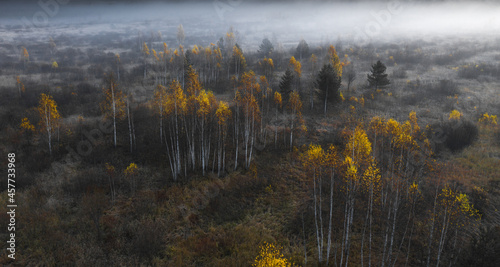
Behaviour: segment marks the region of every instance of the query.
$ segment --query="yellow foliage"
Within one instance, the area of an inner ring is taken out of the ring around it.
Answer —
[[[391,119],[388,120],[386,124],[386,132],[393,136],[398,136],[401,132],[402,131],[400,123],[395,120],[391,118]]]
[[[478,122],[486,125],[490,124],[491,125],[497,125],[498,121],[497,120],[497,115],[489,115],[488,113],[484,113],[480,118]]]
[[[409,119],[412,126],[413,131],[415,134],[420,132],[420,128],[417,122],[417,118],[416,113],[415,111],[411,111],[409,115]]]
[[[450,113],[449,118],[449,120],[459,120],[462,116],[463,115],[459,112],[460,111],[454,110]]]
[[[282,106],[282,97],[280,93],[276,91],[274,94],[274,101],[277,106],[279,106],[280,109]]]
[[[157,61],[159,61],[159,58],[155,49],[150,50],[152,51],[154,59]]]
[[[22,47],[22,51],[24,59],[24,60],[29,61],[29,54],[26,48],[24,47]]]
[[[147,55],[150,55],[150,52],[148,47],[145,41],[143,44],[143,53]]]
[[[198,105],[198,112],[197,110],[198,115],[202,116],[206,116],[210,111],[210,101],[209,96],[206,92],[205,90],[201,90],[197,98],[196,98]]]
[[[228,103],[223,101],[220,101],[216,113],[216,117],[217,115],[219,125],[226,125],[226,124],[232,113],[230,109],[229,108]]]
[[[233,50],[233,57],[237,59],[241,65],[241,66],[245,67],[246,65],[246,60],[241,49],[239,48],[237,47],[239,46],[234,45]]]
[[[28,118],[24,117],[26,118],[23,118],[21,123],[20,126],[20,127],[23,132],[25,131],[29,131],[34,132],[35,130],[35,129],[34,125],[31,124]]]
[[[107,118],[115,116],[117,118],[121,118],[125,117],[125,109],[126,105],[125,100],[125,95],[117,88],[117,84],[112,79],[108,88],[104,89],[105,100],[100,104],[101,110]]]
[[[383,119],[377,116],[376,116],[372,118],[370,122],[370,128],[378,134],[382,134],[382,135],[386,133],[387,129],[385,126],[385,123]]]
[[[52,68],[54,69],[58,68],[58,63],[55,61],[53,61],[52,64]]]
[[[356,178],[357,172],[357,168],[354,163],[351,157],[347,156],[344,161],[345,166],[347,167],[346,176],[347,177],[354,180]]]
[[[260,246],[260,253],[256,258],[253,266],[258,267],[286,267],[291,266],[287,259],[280,253],[280,249],[275,246],[274,244],[270,244],[264,241],[264,244]]]
[[[113,173],[114,173],[115,169],[116,168],[112,165],[108,163],[105,163],[105,169],[109,176],[110,175]]]
[[[323,164],[324,160],[326,159],[324,151],[320,145],[318,145],[310,144],[309,148],[305,153],[302,158],[302,160],[304,167],[317,167]]]
[[[292,56],[289,62],[290,65],[294,70],[298,77],[302,76],[301,75],[301,64],[300,62],[296,60],[294,56]]]
[[[413,182],[410,186],[409,188],[409,192],[412,197],[419,195],[421,193],[417,183]]]
[[[342,77],[342,74],[343,66],[346,65],[346,62],[341,62],[336,51],[335,47],[332,45],[331,44],[328,50],[328,56],[333,67],[338,77]]]
[[[37,109],[41,119],[40,122],[40,126],[44,129],[48,129],[46,130],[51,131],[54,126],[56,126],[60,118],[60,115],[57,109],[57,105],[55,101],[53,100],[52,96],[41,93],[39,103]]]
[[[380,186],[381,186],[380,182],[381,178],[380,171],[376,166],[375,164],[370,164],[368,168],[365,171],[363,175],[363,186],[366,191],[367,191],[371,188],[372,188],[374,193],[380,191]]]
[[[138,167],[135,163],[131,163],[124,171],[124,174],[128,176],[133,175],[137,172],[138,168]]]
[[[192,49],[192,53],[196,55],[198,55],[200,51],[199,47],[196,45],[194,45]]]
[[[167,106],[166,111],[168,115],[172,112],[181,113],[185,112],[187,103],[187,100],[185,95],[179,82],[175,80],[170,84],[169,89],[169,91],[167,95]]]
[[[480,219],[480,215],[478,210],[474,208],[473,204],[469,200],[468,196],[466,194],[460,193],[449,188],[449,186],[444,187],[439,195],[440,199],[440,204],[449,211],[450,215],[455,219],[456,219],[461,215],[468,217]]]
[[[265,66],[267,66],[271,68],[272,69],[274,68],[274,64],[272,59],[270,58],[264,57],[264,59],[263,59],[261,64]]]
[[[295,91],[293,91],[290,95],[289,104],[289,108],[293,111],[300,115],[301,114],[302,106],[302,102],[300,98],[299,93]]]
[[[186,90],[188,97],[193,96],[197,96],[199,92],[200,92],[202,88],[201,83],[200,83],[198,74],[195,69],[190,66],[189,65],[187,73]]]
[[[370,142],[366,133],[362,127],[358,126],[355,130],[353,134],[352,134],[346,147],[345,155],[348,156],[355,157],[352,159],[358,162],[365,162],[369,161],[372,148],[371,142]]]

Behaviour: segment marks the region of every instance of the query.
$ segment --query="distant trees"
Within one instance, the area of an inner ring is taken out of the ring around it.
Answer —
[[[259,53],[261,57],[270,57],[274,49],[274,47],[268,38],[264,38],[262,41],[261,45],[259,47],[258,53]]]
[[[298,61],[302,61],[302,59],[307,58],[311,55],[307,42],[303,39],[302,38],[296,48],[296,50],[294,56],[300,60]]]
[[[241,49],[238,44],[235,44],[233,48],[232,61],[234,69],[234,75],[238,78],[240,74],[240,73],[244,71],[246,67],[246,60]]]
[[[273,101],[275,105],[275,115],[276,113],[275,122],[275,136],[274,141],[276,147],[277,142],[278,126],[278,111],[283,108],[282,107],[283,103],[282,96],[279,92],[276,91],[274,94],[273,99]]]
[[[375,89],[376,90],[380,88],[384,87],[390,84],[390,80],[386,77],[389,76],[385,73],[386,69],[386,67],[380,60],[376,62],[376,63],[372,65],[371,70],[371,74],[367,74],[367,79],[369,83],[369,85],[374,87]]]
[[[267,80],[267,81],[271,82],[273,78],[274,70],[274,63],[272,59],[273,58],[269,58],[265,57],[260,61],[259,60],[259,65],[263,73]]]
[[[323,108],[324,114],[326,114],[328,101],[335,101],[340,99],[339,89],[341,84],[341,78],[337,74],[335,70],[331,64],[325,64],[320,71],[317,78],[316,83],[318,97],[323,101]]]
[[[349,91],[352,83],[353,83],[357,76],[356,72],[353,65],[351,63],[346,69],[346,71],[344,75],[345,80],[347,83],[347,91]]]
[[[289,67],[294,70],[295,88],[296,91],[300,91],[300,78],[302,74],[302,67],[300,61],[297,61],[293,55],[290,59],[289,63]]]
[[[26,65],[29,61],[30,57],[29,59],[29,54],[27,49],[23,46],[21,49],[22,51],[21,58],[23,62],[23,66],[25,70],[26,69]]]
[[[297,125],[304,127],[302,119],[302,102],[300,98],[299,94],[296,90],[290,94],[290,98],[288,104],[288,109],[290,113],[290,150],[294,149],[293,148],[293,134]]]
[[[177,40],[179,45],[182,45],[184,42],[185,38],[185,34],[184,29],[182,24],[179,24],[177,31],[177,36],[176,34]]]
[[[16,76],[16,83],[18,87],[18,89],[19,97],[23,96],[22,95],[25,91],[25,87],[22,81],[21,82],[20,76]]]

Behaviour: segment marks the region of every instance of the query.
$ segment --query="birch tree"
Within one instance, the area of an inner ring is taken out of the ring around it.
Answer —
[[[117,86],[114,76],[111,74],[107,76],[106,83],[107,83],[106,88],[103,88],[104,96],[104,101],[100,103],[101,110],[103,113],[105,118],[111,118],[113,122],[113,144],[116,149],[117,143],[117,130],[116,126],[117,120],[123,119],[126,115],[125,110],[126,108],[125,97],[121,90]]]
[[[39,124],[41,130],[46,132],[48,140],[49,154],[52,155],[52,136],[55,130],[59,125],[60,115],[57,109],[57,103],[53,100],[52,96],[42,93],[39,99],[39,103],[37,107],[38,114],[40,118],[40,122]]]

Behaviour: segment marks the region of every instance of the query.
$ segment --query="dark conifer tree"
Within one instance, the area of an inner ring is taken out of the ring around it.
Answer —
[[[386,70],[386,66],[380,61],[376,61],[378,62],[373,65],[372,64],[371,73],[372,74],[367,74],[367,79],[370,85],[375,87],[375,90],[388,85],[391,83],[387,77],[388,76],[385,72]]]
[[[340,98],[339,90],[341,83],[341,78],[337,76],[336,72],[331,64],[325,64],[320,71],[316,83],[318,96],[320,100],[322,100],[324,104],[324,112],[326,115],[328,101],[338,101]]]
[[[301,39],[296,49],[295,56],[299,61],[302,61],[303,58],[308,58],[311,54],[309,50],[309,47],[307,43],[304,39]]]
[[[274,49],[273,45],[272,44],[268,38],[264,38],[262,41],[261,46],[260,44],[258,52],[261,56],[262,57],[269,57],[273,51]]]
[[[279,85],[279,89],[280,93],[282,96],[283,105],[285,106],[289,99],[290,95],[292,91],[292,85],[294,80],[294,76],[292,71],[288,68],[285,73],[281,78],[280,84]]]

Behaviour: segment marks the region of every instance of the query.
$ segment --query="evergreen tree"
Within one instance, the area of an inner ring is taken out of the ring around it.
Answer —
[[[309,47],[307,43],[304,39],[301,39],[296,49],[295,56],[295,58],[298,58],[300,62],[303,58],[308,58],[311,54],[309,50]]]
[[[258,53],[262,56],[269,57],[272,52],[273,52],[274,48],[272,44],[268,38],[264,38],[262,41],[261,45],[259,47]]]
[[[288,68],[285,73],[281,78],[281,80],[279,85],[279,89],[281,96],[282,94],[282,99],[283,103],[288,103],[289,98],[292,91],[292,85],[294,80],[294,76],[292,71]]]
[[[341,83],[341,78],[336,73],[332,65],[330,64],[325,64],[320,71],[316,82],[318,97],[323,101],[324,105],[324,112],[326,115],[328,101],[337,101],[340,97],[339,90]]]
[[[381,61],[377,61],[377,63],[373,65],[372,66],[371,70],[371,74],[367,74],[367,79],[370,85],[375,87],[375,90],[390,84],[390,80],[386,77],[389,76],[384,72],[386,71],[386,67]]]

